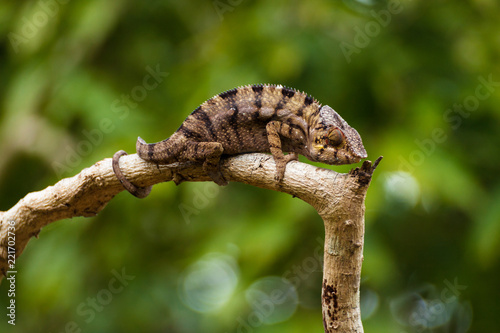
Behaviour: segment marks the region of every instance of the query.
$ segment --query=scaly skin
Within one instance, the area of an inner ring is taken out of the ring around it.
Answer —
[[[302,92],[279,85],[248,85],[224,92],[206,101],[190,114],[174,134],[161,142],[149,144],[139,137],[136,146],[137,153],[142,159],[160,164],[191,161],[203,163],[204,170],[217,184],[224,185],[228,183],[219,170],[220,156],[254,152],[271,152],[276,163],[276,178],[277,182],[283,179],[287,163],[298,158],[299,153],[310,160],[333,165],[356,163],[367,156],[361,138],[356,130],[351,127],[330,106],[322,106],[313,98]],[[128,181],[119,170],[119,159],[123,154],[122,150],[113,156],[113,168],[117,177],[128,191],[138,197],[144,197],[149,194],[150,188],[139,188]],[[183,180],[173,179],[178,183]]]

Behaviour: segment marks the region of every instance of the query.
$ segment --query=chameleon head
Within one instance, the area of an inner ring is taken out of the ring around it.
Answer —
[[[362,159],[368,157],[362,142],[361,137],[355,129],[349,126],[347,122],[336,112],[330,107],[326,105],[321,107],[317,124],[311,130],[309,134],[309,143],[308,143],[310,158],[313,161],[334,165],[349,164],[358,162]]]

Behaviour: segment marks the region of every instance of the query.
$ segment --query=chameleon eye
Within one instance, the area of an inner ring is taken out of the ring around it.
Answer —
[[[328,143],[334,147],[336,148],[340,148],[344,144],[345,140],[343,133],[337,128],[335,128],[328,133]]]

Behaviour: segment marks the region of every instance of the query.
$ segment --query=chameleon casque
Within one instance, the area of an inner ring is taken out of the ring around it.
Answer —
[[[334,165],[355,163],[368,156],[359,134],[340,115],[327,105],[322,106],[319,102],[305,93],[279,85],[266,85],[249,85],[232,89],[219,94],[203,103],[190,114],[175,133],[161,142],[149,144],[139,137],[136,144],[137,153],[142,159],[160,164],[191,161],[203,163],[203,170],[219,185],[227,185],[227,181],[219,171],[219,163],[222,155],[229,155],[254,152],[271,152],[276,164],[275,180],[280,181],[284,178],[286,165],[289,161],[298,160],[298,153],[313,161]],[[125,178],[119,167],[119,158],[127,153],[120,151],[113,156],[113,170],[124,187],[135,196],[142,198],[149,194],[151,187],[145,188],[137,187]],[[176,185],[182,181],[174,178]]]

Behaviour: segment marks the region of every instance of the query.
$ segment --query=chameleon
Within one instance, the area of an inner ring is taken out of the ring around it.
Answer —
[[[287,163],[298,159],[299,153],[311,161],[320,162],[331,165],[338,165],[356,163],[368,156],[359,133],[353,128],[333,109],[327,105],[322,106],[317,100],[303,92],[280,85],[260,84],[242,86],[221,93],[206,101],[193,111],[170,137],[160,142],[148,144],[139,136],[136,143],[137,154],[142,159],[160,164],[189,161],[202,163],[203,170],[217,184],[223,186],[229,184],[220,171],[221,156],[248,153],[267,152],[272,154],[276,165],[275,180],[279,182],[283,180]],[[112,164],[116,177],[129,192],[140,198],[147,197],[152,187],[143,188],[135,185],[125,178],[119,167],[119,158],[127,153],[122,150],[114,154]],[[173,177],[176,184],[182,181]]]

